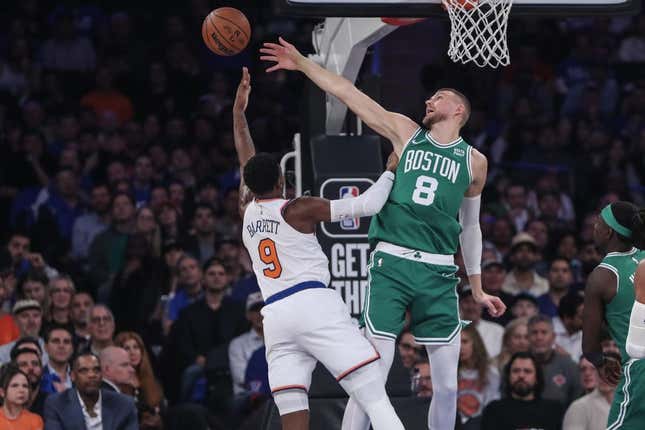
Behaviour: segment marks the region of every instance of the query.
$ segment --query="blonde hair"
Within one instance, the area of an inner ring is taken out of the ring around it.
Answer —
[[[524,325],[528,328],[528,318],[518,318],[511,321],[505,326],[505,330],[503,336],[502,343],[502,347],[501,351],[497,357],[495,357],[494,361],[498,368],[502,371],[504,367],[510,360],[514,352],[509,351],[509,344],[510,340],[516,329],[520,326]]]

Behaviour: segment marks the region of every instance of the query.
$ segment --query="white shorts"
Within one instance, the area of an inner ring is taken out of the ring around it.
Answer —
[[[379,355],[371,344],[361,333],[358,327],[352,320],[345,304],[335,290],[328,288],[318,288],[301,291],[264,307],[261,312],[264,317],[264,333],[269,375],[269,383],[273,393],[290,389],[309,390],[312,374],[317,361],[321,362],[339,382],[352,372],[379,359]]]

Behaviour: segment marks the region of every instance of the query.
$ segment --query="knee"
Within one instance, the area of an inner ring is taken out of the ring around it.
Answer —
[[[290,390],[279,391],[273,394],[274,401],[279,412],[280,416],[304,410],[308,410],[308,396],[306,391],[298,389],[288,389]]]
[[[380,371],[377,366],[369,366],[362,368],[340,381],[341,385],[351,397],[353,397],[363,408],[367,405],[387,396],[381,376]]]

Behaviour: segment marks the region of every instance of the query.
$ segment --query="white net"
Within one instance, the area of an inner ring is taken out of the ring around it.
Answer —
[[[513,0],[442,0],[443,5],[447,9],[451,23],[451,37],[448,55],[454,62],[473,63],[480,67],[488,66],[494,68],[508,65],[510,60],[507,42],[507,27],[509,15],[512,6]]]

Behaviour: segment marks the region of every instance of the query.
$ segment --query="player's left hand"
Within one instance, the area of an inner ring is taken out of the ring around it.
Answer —
[[[251,87],[250,83],[251,79],[247,67],[242,67],[242,77],[238,86],[235,98],[233,109],[234,112],[241,113],[245,112],[248,105],[249,96],[251,91]]]
[[[279,44],[267,42],[265,42],[260,50],[261,53],[266,54],[260,57],[261,60],[275,62],[276,64],[266,70],[266,72],[271,72],[282,69],[287,70],[296,70],[300,61],[304,58],[300,52],[296,48],[281,37],[279,37]]]
[[[476,301],[484,306],[492,317],[499,317],[503,315],[506,310],[506,306],[500,298],[498,297],[483,293],[480,298],[474,297]]]

